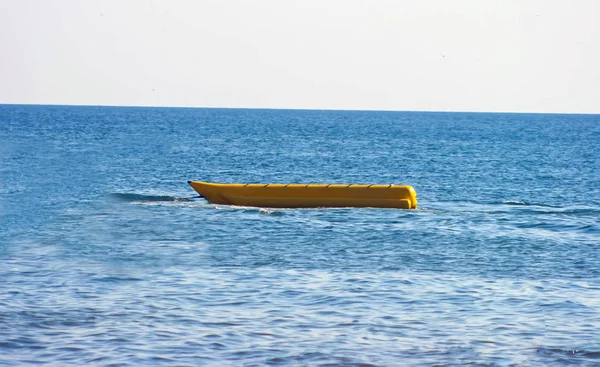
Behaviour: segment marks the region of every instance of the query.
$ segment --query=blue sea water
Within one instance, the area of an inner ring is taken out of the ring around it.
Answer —
[[[37,106],[0,105],[0,365],[210,366],[600,366],[600,115],[581,115],[156,108]],[[414,185],[419,201],[419,210],[367,209],[265,209],[212,205],[199,198],[186,182],[192,179],[222,182],[265,183],[390,183]]]

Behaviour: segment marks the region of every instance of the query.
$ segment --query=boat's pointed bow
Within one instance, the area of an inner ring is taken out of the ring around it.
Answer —
[[[222,189],[226,185],[200,181],[188,181],[188,183],[194,190],[208,201],[212,203],[219,204],[232,204],[220,194]]]

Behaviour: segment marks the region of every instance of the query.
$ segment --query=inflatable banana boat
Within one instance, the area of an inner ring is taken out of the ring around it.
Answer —
[[[192,188],[209,202],[216,204],[278,208],[348,207],[365,207],[415,209],[417,205],[416,193],[413,187],[397,185],[368,185],[346,184],[225,184],[196,181],[188,181]]]

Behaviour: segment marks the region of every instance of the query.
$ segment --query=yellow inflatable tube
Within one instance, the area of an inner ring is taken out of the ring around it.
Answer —
[[[224,184],[196,181],[188,181],[192,188],[211,203],[218,204],[277,208],[347,207],[365,207],[415,209],[417,205],[416,193],[413,187],[396,185],[366,185],[344,184]]]

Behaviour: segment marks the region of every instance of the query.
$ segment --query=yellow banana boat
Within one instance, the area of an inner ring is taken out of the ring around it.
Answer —
[[[325,184],[225,184],[196,181],[188,181],[192,188],[209,202],[217,204],[278,208],[346,207],[367,207],[413,209],[417,208],[416,192],[412,186],[388,185]]]

